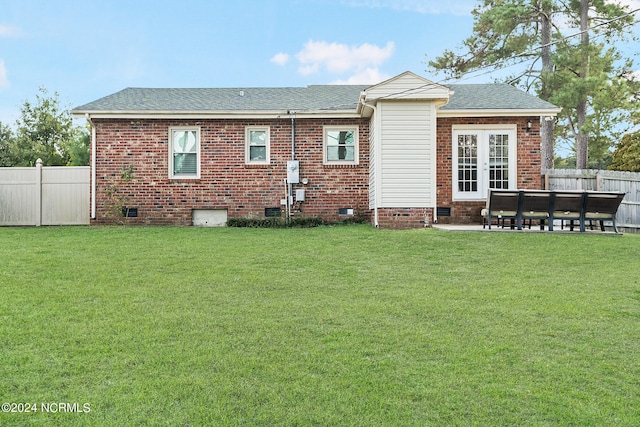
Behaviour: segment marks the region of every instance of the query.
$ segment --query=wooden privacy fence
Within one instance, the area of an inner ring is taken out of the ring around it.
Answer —
[[[22,167],[0,168],[0,225],[4,226],[45,225],[89,225],[90,193],[90,167],[43,167],[39,158],[36,167]]]
[[[640,232],[640,173],[585,169],[581,170],[573,170],[555,169],[553,170],[543,170],[543,188],[549,190],[576,190],[597,191],[624,192],[625,196],[617,212],[616,221],[618,227],[631,231]]]

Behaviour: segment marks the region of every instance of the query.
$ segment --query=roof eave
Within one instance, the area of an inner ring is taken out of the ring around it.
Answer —
[[[286,117],[295,115],[296,118],[310,118],[314,117],[337,118],[359,118],[360,116],[356,110],[296,110],[292,109],[290,110],[240,111],[236,110],[222,111],[150,111],[128,110],[119,111],[107,110],[72,110],[72,115],[78,118],[84,118],[88,116],[93,119],[115,119],[119,118],[130,119],[226,119],[230,118],[239,119],[270,119]]]

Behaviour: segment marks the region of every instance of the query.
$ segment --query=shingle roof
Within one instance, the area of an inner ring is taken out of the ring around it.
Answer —
[[[555,105],[527,93],[508,84],[454,84],[448,86],[454,93],[451,97],[449,103],[441,108],[441,110],[474,110],[478,109],[499,110],[534,110],[557,109]]]
[[[73,109],[76,114],[102,112],[204,112],[227,111],[278,111],[282,110],[309,111],[325,110],[330,111],[355,111],[361,92],[370,87],[363,85],[313,85],[305,87],[258,88],[128,88]],[[449,86],[454,92],[448,104],[442,107],[442,111],[469,110],[536,110],[557,109],[553,105],[507,84],[455,84]]]
[[[73,109],[84,112],[99,111],[203,111],[262,111],[285,110],[355,110],[359,101],[360,92],[368,87],[359,85],[316,85],[305,87],[257,88],[129,88]]]

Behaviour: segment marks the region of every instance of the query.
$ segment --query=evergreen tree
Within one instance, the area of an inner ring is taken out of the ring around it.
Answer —
[[[623,171],[640,172],[640,131],[625,135],[617,146],[612,156],[612,163],[609,167],[609,169]]]
[[[447,51],[428,64],[434,70],[444,72],[449,78],[459,78],[466,73],[486,68],[499,69],[519,64],[526,64],[504,79],[508,82],[536,92],[543,99],[550,101],[563,109],[558,119],[560,124],[558,132],[565,137],[570,136],[575,142],[579,168],[586,168],[588,156],[587,145],[590,135],[598,134],[598,143],[610,147],[614,141],[615,121],[600,120],[605,112],[611,113],[622,119],[628,116],[630,95],[635,92],[637,83],[629,71],[629,61],[624,61],[613,44],[629,35],[627,28],[634,21],[628,7],[602,0],[482,0],[472,13],[474,17],[473,35],[462,42],[462,53]],[[553,121],[542,121],[542,146],[543,168],[551,168],[553,164],[554,138]],[[561,29],[566,23],[579,28],[579,38],[566,36]],[[592,155],[607,155],[600,149],[595,149]],[[607,99],[606,105],[595,104]],[[597,41],[602,36],[605,42]]]

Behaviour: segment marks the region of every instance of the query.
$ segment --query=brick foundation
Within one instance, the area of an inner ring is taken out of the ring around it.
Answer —
[[[432,225],[433,219],[433,209],[427,208],[378,208],[378,225],[380,228],[397,229],[403,229],[429,227]],[[372,225],[375,221],[375,218],[372,218]]]

